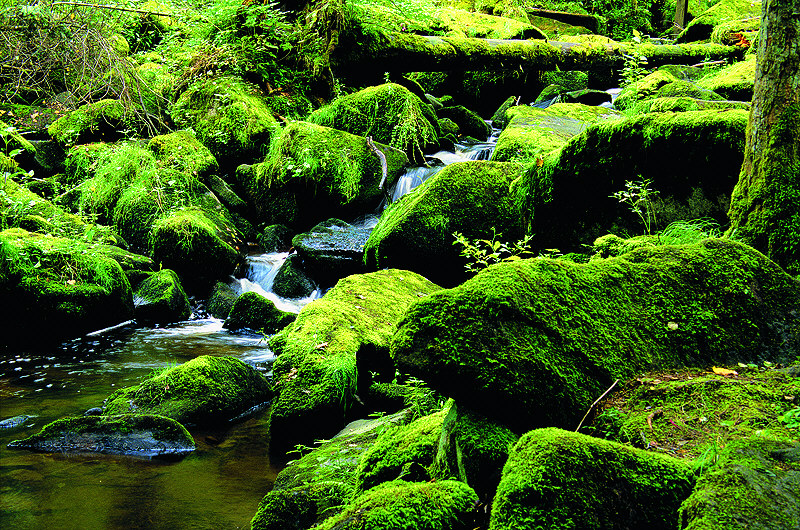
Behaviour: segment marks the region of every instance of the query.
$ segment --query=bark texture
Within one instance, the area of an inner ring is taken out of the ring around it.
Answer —
[[[738,183],[734,189],[729,216],[731,223],[729,234],[753,246],[766,254],[792,274],[800,274],[800,0],[763,0],[762,19],[758,45],[758,58],[753,102],[749,119],[744,159]]]

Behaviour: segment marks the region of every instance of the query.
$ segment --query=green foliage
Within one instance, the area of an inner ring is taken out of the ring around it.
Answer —
[[[779,416],[779,420],[786,425],[787,428],[792,429],[800,429],[800,407],[796,407],[787,411],[783,414]]]
[[[653,209],[653,201],[658,196],[659,192],[649,187],[653,183],[649,178],[637,181],[626,181],[625,186],[625,190],[618,191],[609,196],[616,199],[621,203],[627,205],[631,212],[637,215],[645,230],[645,235],[650,235],[654,226],[656,221]]]
[[[462,246],[460,253],[467,261],[465,268],[468,272],[476,273],[485,268],[495,263],[513,261],[533,255],[530,245],[531,235],[527,235],[515,242],[509,243],[498,240],[502,237],[502,233],[497,233],[493,226],[491,239],[479,239],[471,240],[459,232],[454,232],[455,240],[453,244]]]
[[[659,244],[666,245],[670,245],[693,244],[707,238],[715,238],[722,237],[722,231],[719,225],[715,220],[707,218],[685,221],[674,221],[657,234]]]
[[[625,87],[647,76],[649,72],[647,68],[648,61],[647,56],[639,52],[639,46],[634,46],[632,52],[628,54],[623,53],[623,67],[620,74],[620,86]],[[635,28],[633,31],[634,36],[632,40],[636,45],[641,44],[641,35]]]

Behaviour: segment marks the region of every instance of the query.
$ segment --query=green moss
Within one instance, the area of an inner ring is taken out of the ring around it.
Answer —
[[[445,415],[447,410],[442,411],[420,418],[405,426],[390,427],[383,432],[369,449],[361,457],[357,471],[357,483],[359,490],[364,491],[385,482],[399,478],[408,482],[427,481],[430,477],[428,469],[433,462]]]
[[[701,13],[692,13],[696,16],[689,22],[678,37],[678,42],[686,42],[704,40],[710,38],[715,27],[723,24],[761,16],[761,4],[746,0],[720,0]]]
[[[163,269],[151,274],[138,285],[134,293],[135,312],[137,320],[161,323],[166,323],[188,319],[191,313],[188,298],[181,285],[180,280],[175,272],[169,269]]]
[[[743,244],[721,239],[709,239],[694,245],[639,248],[620,257],[583,264],[539,258],[494,265],[455,289],[441,291],[413,305],[399,324],[391,346],[392,356],[401,371],[424,378],[432,388],[519,432],[540,426],[574,428],[589,405],[617,378],[627,379],[655,365],[664,369],[748,360],[786,361],[796,356],[793,349],[800,338],[796,311],[800,290],[797,282],[764,256]]]
[[[682,504],[679,513],[681,530],[731,530],[745,528],[764,530],[776,530],[800,527],[800,449],[796,440],[791,442],[779,442],[756,437],[729,444],[719,455],[713,468],[699,478],[692,494]]]
[[[751,104],[740,101],[716,101],[704,99],[698,99],[691,97],[658,97],[638,102],[634,108],[634,114],[639,114],[651,112],[684,112],[688,111],[736,109],[749,110]]]
[[[372,136],[374,140],[405,152],[412,159],[421,159],[422,152],[437,146],[439,133],[435,116],[430,106],[404,87],[394,83],[389,83],[364,89],[358,92],[338,98],[328,105],[313,112],[308,118],[310,122],[362,136]]]
[[[171,113],[172,118],[179,127],[193,129],[202,143],[207,146],[218,160],[224,160],[226,167],[231,169],[244,162],[250,162],[262,153],[262,146],[268,145],[269,140],[279,127],[269,108],[264,104],[264,96],[258,88],[236,77],[222,77],[214,79],[199,81],[182,93],[172,108]]]
[[[315,290],[315,285],[305,272],[303,268],[303,261],[298,254],[290,254],[279,270],[274,279],[272,289],[277,295],[286,298],[301,298],[309,296]]]
[[[181,173],[190,175],[205,183],[209,176],[219,170],[219,165],[209,149],[200,143],[192,131],[178,131],[170,134],[153,137],[148,143],[148,147],[164,166],[173,168]]]
[[[450,119],[458,125],[459,134],[473,137],[480,140],[485,140],[491,132],[491,127],[477,114],[463,106],[449,106],[438,110],[436,115],[440,118]]]
[[[590,124],[619,118],[619,114],[613,110],[573,103],[557,103],[545,109],[527,106],[513,106],[505,113],[508,123],[499,137],[491,161],[508,161],[529,162],[541,155],[563,146],[567,140],[580,133]]]
[[[350,276],[339,281],[323,298],[314,301],[303,308],[295,321],[271,339],[268,346],[279,356],[272,367],[279,396],[273,405],[271,420],[271,443],[276,450],[292,446],[299,441],[327,435],[342,426],[346,412],[353,406],[357,387],[357,378],[369,378],[368,370],[357,370],[357,362],[371,362],[388,357],[388,342],[396,322],[412,302],[435,291],[438,287],[412,272],[395,270],[382,270],[374,273]]]
[[[519,437],[506,427],[489,420],[484,416],[454,403],[450,407],[442,423],[442,433],[439,439],[436,456],[430,470],[431,476],[437,480],[452,478],[466,483],[473,488],[482,500],[489,500],[493,498],[500,479],[501,471],[511,449]]]
[[[477,496],[467,485],[460,482],[447,480],[433,483],[411,483],[403,481],[396,481],[382,484],[370,490],[350,503],[341,513],[330,518],[316,528],[320,530],[403,530],[412,528],[416,530],[462,530],[469,528],[468,523],[474,505],[477,501]]]
[[[207,309],[210,315],[223,320],[227,318],[234,303],[237,297],[237,293],[228,284],[221,282],[216,282],[212,289],[207,302]]]
[[[191,435],[180,423],[165,417],[153,415],[130,415],[124,414],[111,416],[88,416],[59,419],[44,426],[40,432],[25,439],[12,442],[8,447],[25,448],[48,452],[95,452],[111,454],[128,454],[146,456],[184,454],[195,449],[195,444]]]
[[[558,248],[563,251],[579,251],[582,244],[608,233],[641,233],[634,215],[610,196],[625,187],[625,182],[647,178],[660,194],[655,206],[659,210],[655,230],[676,220],[708,217],[725,224],[728,196],[742,163],[747,113],[741,110],[723,110],[674,113],[652,113],[590,126],[581,134],[572,138],[559,150],[545,157],[543,167],[531,164],[513,188],[521,208],[531,222],[530,231],[536,234],[534,244],[540,248]]]
[[[638,236],[631,238],[623,238],[613,234],[608,234],[598,238],[593,242],[592,249],[593,254],[601,258],[617,257],[639,248],[654,246],[658,244],[657,236]]]
[[[412,270],[440,284],[453,285],[466,277],[464,259],[454,245],[453,233],[457,231],[471,239],[490,238],[493,228],[502,233],[505,241],[517,241],[523,234],[522,221],[509,193],[509,185],[519,174],[521,168],[518,164],[480,161],[451,164],[385,210],[364,248],[365,264],[371,269],[394,267]]]
[[[124,106],[118,100],[105,99],[94,103],[87,104],[63,116],[51,124],[48,128],[48,134],[61,144],[69,146],[75,144],[92,142],[99,139],[116,138],[120,136],[117,130],[123,125],[126,112]]]
[[[237,179],[256,208],[261,220],[268,223],[280,223],[305,227],[331,217],[353,217],[375,207],[384,195],[379,186],[383,175],[379,158],[372,153],[364,138],[334,129],[304,122],[294,122],[274,141],[264,162],[250,166],[242,166],[237,171]],[[406,156],[398,150],[377,144],[388,160],[386,187],[394,183],[407,162]]]
[[[546,39],[545,35],[537,28],[529,23],[523,18],[517,19],[492,13],[487,14],[443,7],[432,13],[436,21],[428,27],[431,34],[440,34],[450,37],[472,37],[492,39]]]
[[[522,436],[510,454],[492,507],[490,530],[537,528],[566,529],[611,529],[640,528],[667,529],[675,527],[675,514],[681,502],[690,492],[694,482],[690,466],[676,459],[558,429],[549,428],[531,431]]]
[[[778,370],[760,370],[735,366],[739,376],[723,376],[700,370],[667,370],[645,374],[627,382],[611,398],[604,401],[596,420],[587,429],[588,433],[652,450],[658,450],[683,458],[708,457],[714,449],[720,449],[732,442],[755,435],[774,440],[793,440],[798,433],[777,419],[794,406],[786,397],[800,395],[800,379]]]
[[[746,59],[732,64],[718,70],[710,73],[698,81],[698,86],[705,89],[713,91],[720,94],[729,100],[733,100],[749,102],[753,97],[753,88],[755,80],[756,60],[756,56],[752,55]]]
[[[224,327],[234,331],[246,328],[268,334],[272,334],[282,329],[295,320],[295,314],[279,310],[273,302],[256,292],[252,291],[243,294],[237,298],[232,307],[229,315],[225,321]]]
[[[204,355],[173,368],[167,369],[135,386],[118,390],[106,399],[103,411],[106,415],[131,413],[140,414],[156,414],[168,417],[183,423],[213,425],[229,421],[250,408],[268,401],[272,394],[269,384],[263,376],[252,367],[233,357],[217,357]]]
[[[117,261],[107,256],[102,247],[76,240],[33,233],[15,228],[0,232],[0,332],[5,338],[4,344],[56,342],[115,324],[130,318],[134,312],[130,285]]]
[[[628,85],[622,90],[614,102],[615,107],[621,110],[625,110],[634,106],[641,101],[657,97],[661,88],[680,79],[671,70],[665,69],[659,69],[643,78]]]

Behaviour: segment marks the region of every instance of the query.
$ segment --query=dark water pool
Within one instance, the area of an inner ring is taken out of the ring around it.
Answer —
[[[133,385],[150,374],[153,370],[181,363],[201,355],[231,355],[267,371],[274,357],[260,337],[232,335],[221,329],[221,321],[198,320],[167,328],[134,330],[114,337],[36,353],[0,353],[0,419],[23,414],[36,416],[23,427],[0,431],[0,528],[137,528],[192,529],[247,528],[261,498],[271,488],[278,470],[268,458],[267,410],[225,430],[211,431],[190,430],[197,444],[197,451],[179,461],[142,460],[125,457],[96,455],[40,454],[6,448],[7,442],[34,434],[46,423],[65,416],[78,415],[97,405],[117,388]]]

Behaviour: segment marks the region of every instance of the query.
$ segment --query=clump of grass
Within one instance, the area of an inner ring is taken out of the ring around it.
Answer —
[[[674,221],[658,234],[659,244],[664,245],[672,245],[693,244],[707,238],[716,238],[722,236],[722,231],[718,223],[709,217],[685,221]]]

